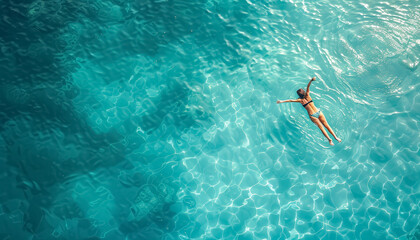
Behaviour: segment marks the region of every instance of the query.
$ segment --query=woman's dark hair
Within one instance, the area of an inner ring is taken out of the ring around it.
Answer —
[[[299,96],[299,98],[303,99],[305,97],[306,93],[303,89],[299,89],[298,91],[297,89],[297,93]]]

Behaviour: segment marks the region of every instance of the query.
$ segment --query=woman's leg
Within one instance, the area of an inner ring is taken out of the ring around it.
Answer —
[[[323,125],[319,119],[314,117],[310,117],[310,118],[319,128],[322,132],[323,134],[328,140],[330,144],[330,145],[334,145],[331,138],[328,135],[323,126]]]
[[[331,128],[327,122],[327,121],[323,113],[321,113],[319,117],[320,122],[324,125],[327,129],[334,137],[338,142],[341,142],[341,139],[336,136],[334,132]]]

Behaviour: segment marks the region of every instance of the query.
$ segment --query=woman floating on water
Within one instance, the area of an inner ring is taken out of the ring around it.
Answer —
[[[324,115],[320,110],[316,108],[309,94],[310,92],[309,88],[313,80],[314,81],[315,81],[315,77],[313,77],[308,84],[306,92],[302,89],[297,90],[297,94],[299,95],[299,98],[295,100],[288,100],[282,101],[278,100],[277,103],[292,102],[300,102],[302,105],[307,111],[311,120],[318,126],[324,135],[328,140],[330,144],[330,145],[334,145],[331,138],[328,135],[324,128],[324,125],[327,129],[334,137],[338,142],[341,142],[341,139],[337,137],[331,128],[328,124]]]

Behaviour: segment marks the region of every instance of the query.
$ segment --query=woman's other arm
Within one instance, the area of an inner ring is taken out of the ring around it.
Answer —
[[[278,100],[277,103],[277,104],[281,103],[290,102],[301,102],[301,99],[292,100],[291,98],[291,100],[286,100],[282,101]]]
[[[317,80],[316,79],[314,76],[310,81],[307,86],[306,95],[307,97],[309,95],[310,91],[310,89],[309,89],[312,82],[313,81]]]

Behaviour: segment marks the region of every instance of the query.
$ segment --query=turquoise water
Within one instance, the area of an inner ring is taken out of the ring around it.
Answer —
[[[420,6],[417,1],[295,1],[145,0],[23,1],[15,2],[7,0],[1,2],[0,63],[0,197],[0,239],[147,239],[420,239],[420,161],[419,154],[420,84]],[[296,98],[296,90],[304,87],[312,76],[318,77],[311,87],[313,100],[343,142],[331,147],[299,103],[276,104],[276,100]]]

